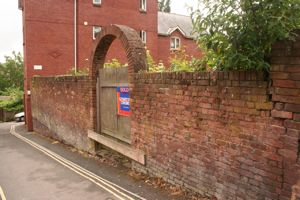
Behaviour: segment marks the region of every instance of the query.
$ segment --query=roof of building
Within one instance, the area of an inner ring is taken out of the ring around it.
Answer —
[[[189,16],[182,15],[170,13],[160,12],[158,12],[158,34],[161,35],[170,35],[175,31],[177,30],[181,32],[183,35],[184,36],[188,38],[194,38],[192,32],[193,30],[191,17]]]

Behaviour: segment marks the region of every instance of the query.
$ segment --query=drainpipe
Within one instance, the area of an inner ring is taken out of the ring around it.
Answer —
[[[77,0],[74,0],[74,69],[76,75],[77,72]]]

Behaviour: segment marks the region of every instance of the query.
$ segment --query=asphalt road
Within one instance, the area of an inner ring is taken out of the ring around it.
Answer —
[[[67,168],[57,162],[14,136],[10,134],[10,123],[0,123],[0,186],[3,192],[2,197],[8,200],[39,200],[58,199],[65,200],[76,199],[80,200],[87,199],[94,200],[98,199],[109,200],[118,199],[117,197],[90,181]]]
[[[128,176],[128,168],[114,167],[100,163],[92,158],[83,156],[75,152],[70,151],[64,144],[59,144],[33,133],[28,133],[24,126],[15,126],[17,123],[0,123],[0,200],[84,200],[86,199],[91,200],[95,199],[100,200],[178,200],[186,199],[183,197],[176,197],[171,195],[166,191],[159,188],[155,188],[142,181]]]

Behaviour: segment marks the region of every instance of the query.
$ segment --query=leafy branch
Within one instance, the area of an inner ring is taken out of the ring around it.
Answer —
[[[242,0],[238,1],[234,0],[199,0],[201,7],[193,11],[192,16],[194,29],[198,37],[198,43],[205,53],[202,63],[203,67],[208,67],[212,69],[225,70],[250,70],[254,69],[259,70],[268,70],[269,64],[266,59],[270,52],[273,44],[279,40],[289,39],[291,40],[295,38],[294,30],[300,27],[300,0]]]

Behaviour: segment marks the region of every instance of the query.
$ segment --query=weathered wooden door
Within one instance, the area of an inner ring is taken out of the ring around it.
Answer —
[[[130,116],[126,116],[122,115],[118,111],[118,94],[117,90],[121,88],[124,89],[128,88],[128,67],[121,67],[119,68],[104,68],[99,70],[98,84],[98,98],[97,102],[98,106],[98,131],[102,134],[108,135],[112,137],[116,138],[122,141],[129,143],[131,142],[130,137]]]

